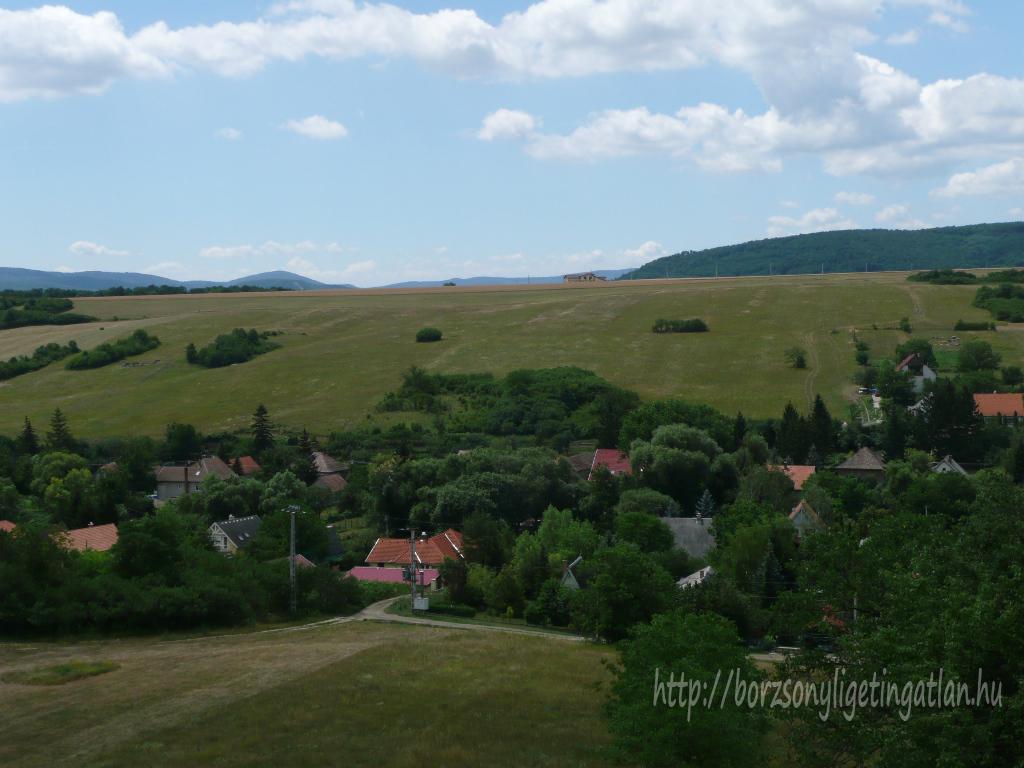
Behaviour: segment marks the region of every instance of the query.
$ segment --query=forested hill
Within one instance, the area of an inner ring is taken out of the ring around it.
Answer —
[[[708,276],[723,276],[813,273],[818,271],[835,272],[906,270],[959,267],[966,268],[1024,266],[1024,221],[915,230],[846,230],[768,239],[698,251],[688,251],[657,259],[624,276],[620,279]]]

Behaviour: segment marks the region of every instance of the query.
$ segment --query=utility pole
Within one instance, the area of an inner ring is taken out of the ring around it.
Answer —
[[[290,505],[287,509],[290,515],[290,546],[289,569],[290,595],[290,611],[292,615],[297,613],[296,570],[296,515],[299,508],[295,505]]]
[[[411,602],[410,609],[415,611],[416,595],[416,561],[415,538],[415,529],[410,526],[410,560]]]

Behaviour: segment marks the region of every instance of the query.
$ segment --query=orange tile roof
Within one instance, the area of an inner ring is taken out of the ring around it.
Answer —
[[[795,490],[802,490],[807,479],[816,472],[816,468],[812,465],[775,465],[769,467],[770,470],[783,472],[788,476],[793,483]]]
[[[418,563],[430,565],[440,565],[447,559],[458,559],[462,556],[462,533],[449,529],[432,537],[416,540],[416,559]],[[406,565],[410,563],[410,543],[408,539],[396,538],[378,538],[364,562],[374,564],[387,564]]]
[[[599,467],[603,466],[613,475],[632,475],[632,469],[629,458],[625,453],[616,449],[596,449],[588,480],[592,478],[594,471]]]
[[[0,531],[9,532],[13,531],[16,526],[14,523],[8,520],[0,520]]]
[[[62,536],[69,549],[83,552],[88,550],[97,551],[107,551],[118,541],[118,532],[116,524],[111,523],[102,525],[69,530],[63,533]]]
[[[1024,396],[1020,393],[1010,393],[1004,394],[992,393],[990,394],[975,394],[974,399],[978,412],[984,417],[1009,416],[1024,416]]]
[[[251,456],[239,456],[231,462],[232,466],[237,462],[241,475],[248,476],[260,471],[261,467],[257,461]]]

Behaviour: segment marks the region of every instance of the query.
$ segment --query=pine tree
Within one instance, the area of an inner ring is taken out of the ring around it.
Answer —
[[[260,403],[253,416],[251,430],[255,452],[259,453],[268,449],[274,445],[274,441],[273,426],[269,419],[268,411],[264,405]]]
[[[22,452],[33,455],[39,452],[39,444],[38,437],[28,417],[25,417],[22,431],[19,437],[19,447]]]
[[[189,364],[194,364],[197,362],[198,356],[197,350],[194,344],[190,342],[186,348],[186,359]]]
[[[816,395],[810,418],[811,441],[817,448],[822,457],[828,456],[834,452],[835,443],[832,417],[820,395]]]
[[[709,490],[705,489],[696,506],[696,517],[709,518],[715,514],[715,509],[714,500]]]
[[[747,422],[742,412],[738,412],[734,424],[733,440],[734,444],[734,450],[738,450],[742,444],[744,438],[747,431]]]
[[[779,428],[777,448],[780,455],[789,463],[802,463],[807,451],[806,428],[806,422],[798,413],[792,403],[787,403]]]
[[[53,413],[50,423],[50,429],[47,434],[47,446],[50,450],[59,451],[70,451],[74,449],[75,445],[75,441],[70,432],[67,421],[61,410],[58,407]]]

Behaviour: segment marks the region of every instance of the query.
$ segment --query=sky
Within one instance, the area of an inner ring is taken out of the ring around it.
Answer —
[[[221,280],[283,268],[327,282],[362,285],[480,275],[550,275],[590,269],[637,266],[661,255],[786,234],[861,227],[911,228],[1024,219],[1024,56],[1021,51],[1024,3],[994,0],[573,0],[364,3],[350,0],[132,0],[91,0],[51,6],[0,0],[0,265],[62,270],[140,271],[172,278]]]

